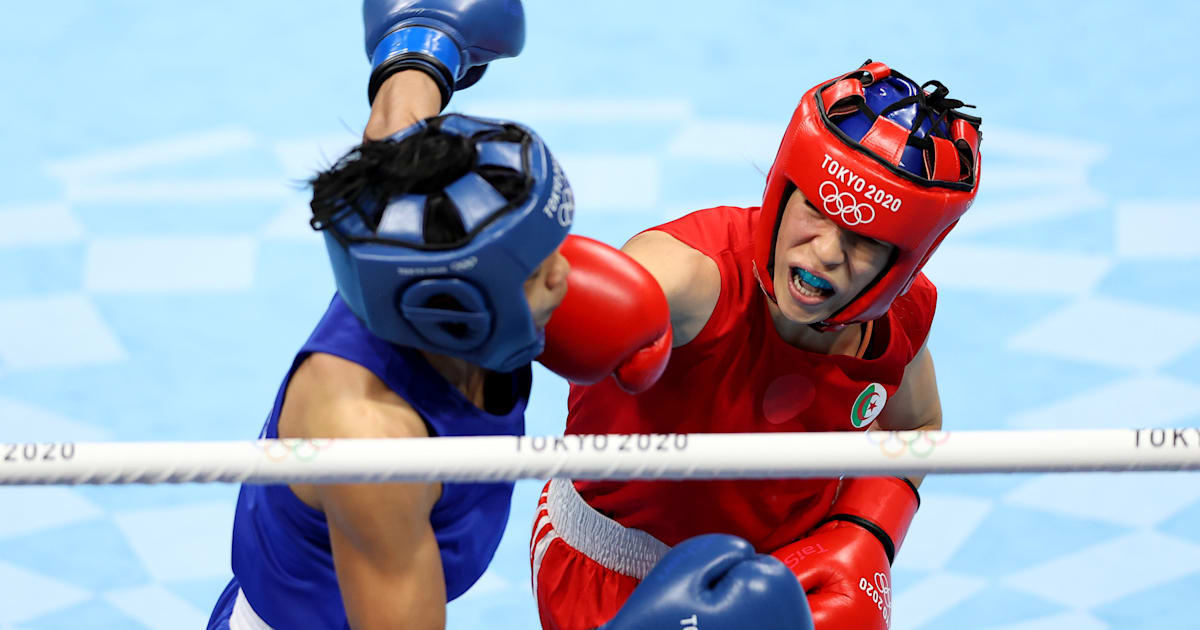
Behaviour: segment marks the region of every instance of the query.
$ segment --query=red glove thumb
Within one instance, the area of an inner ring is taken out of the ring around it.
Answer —
[[[636,351],[619,366],[613,376],[620,387],[627,392],[634,394],[647,390],[655,383],[665,370],[670,358],[673,338],[672,329],[669,324],[661,336],[649,345]]]
[[[631,393],[643,392],[661,376],[669,358],[672,339],[668,303],[658,283],[648,271],[625,253],[592,239],[569,235],[560,250],[570,263],[567,292],[562,302],[555,310],[546,328],[546,349],[538,360],[549,369],[578,384],[593,384],[613,373],[620,387]]]

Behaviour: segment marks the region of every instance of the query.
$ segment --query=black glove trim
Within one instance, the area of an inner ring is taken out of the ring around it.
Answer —
[[[895,554],[895,546],[894,542],[888,534],[878,525],[871,521],[859,516],[848,514],[835,514],[826,518],[817,525],[817,528],[827,523],[835,521],[847,522],[858,526],[870,533],[880,542],[884,549],[890,567],[893,562]]]
[[[921,496],[917,487],[908,477],[900,476],[898,478],[905,482],[912,491],[916,499],[918,510],[921,503]]]
[[[443,63],[429,55],[422,53],[411,52],[398,55],[388,59],[373,70],[369,81],[368,90],[368,104],[372,104],[383,83],[392,75],[403,70],[414,69],[420,70],[430,76],[437,85],[441,96],[441,109],[445,108],[449,102],[454,84],[454,78],[450,71]]]

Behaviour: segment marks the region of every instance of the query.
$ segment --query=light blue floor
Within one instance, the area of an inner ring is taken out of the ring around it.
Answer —
[[[592,3],[530,0],[527,48],[519,59],[496,64],[480,84],[454,98],[459,111],[518,118],[538,128],[561,159],[578,193],[577,231],[617,244],[640,229],[707,204],[754,204],[795,99],[811,84],[875,57],[918,79],[939,78],[983,115],[985,169],[979,201],[928,267],[941,296],[932,339],[948,429],[1200,425],[1200,208],[1195,193],[1200,116],[1195,29],[1200,12],[1194,3],[812,3],[781,0],[714,3],[692,0]],[[366,119],[365,68],[355,3],[214,0],[194,3],[74,1],[10,5],[0,28],[0,442],[34,439],[237,439],[254,437],[292,355],[322,311],[332,289],[323,249],[307,227],[303,178],[352,144]],[[929,477],[920,513],[894,571],[897,630],[1195,629],[1194,596],[1200,586],[1200,482],[1191,474]],[[0,630],[200,628],[226,578],[233,486],[0,489]],[[510,530],[488,575],[450,609],[450,628],[534,628],[526,545],[537,485],[519,485]],[[564,386],[540,372],[528,425],[532,434],[562,431]]]

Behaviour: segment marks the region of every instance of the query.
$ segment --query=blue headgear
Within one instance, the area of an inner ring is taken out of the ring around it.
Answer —
[[[449,114],[417,124],[387,139],[396,143],[418,133],[436,132],[469,140],[475,150],[475,160],[468,172],[442,190],[466,229],[466,237],[452,244],[429,244],[424,235],[427,195],[403,194],[378,203],[368,192],[346,201],[326,220],[314,210],[313,227],[324,232],[339,295],[373,334],[392,343],[457,357],[495,371],[508,372],[527,364],[543,352],[544,332],[535,326],[523,288],[526,280],[566,237],[573,219],[574,197],[564,173],[540,138],[528,129],[512,123]],[[481,166],[508,169],[525,180],[525,187],[512,201],[507,200],[480,173]],[[498,135],[516,130],[520,140],[497,139]]]

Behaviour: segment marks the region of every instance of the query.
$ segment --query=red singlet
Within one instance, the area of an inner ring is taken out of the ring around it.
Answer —
[[[886,315],[873,323],[864,358],[811,353],[791,346],[778,336],[764,296],[752,272],[752,227],[760,209],[719,207],[698,211],[655,228],[700,251],[717,263],[721,277],[720,297],[708,322],[694,340],[674,349],[666,371],[654,387],[638,396],[627,395],[610,378],[592,386],[571,386],[566,433],[677,433],[844,431],[864,430],[886,404],[877,387],[894,396],[905,368],[925,342],[935,309],[936,289],[922,274],[906,295],[897,298]],[[644,530],[670,546],[701,533],[722,532],[744,537],[761,552],[769,552],[804,536],[826,513],[835,495],[836,480],[803,479],[750,481],[696,481],[574,482],[586,503],[628,527]]]

